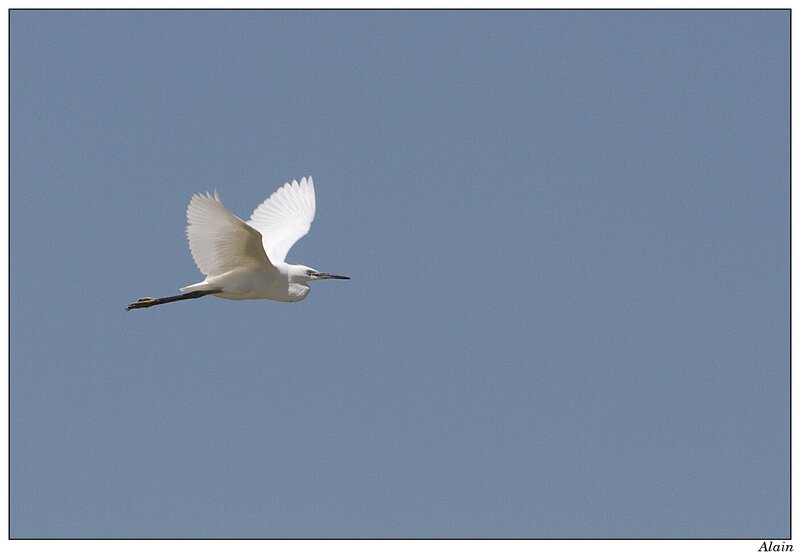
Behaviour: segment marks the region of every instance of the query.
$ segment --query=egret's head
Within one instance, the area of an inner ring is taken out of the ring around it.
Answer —
[[[290,265],[292,281],[299,282],[304,284],[312,280],[331,279],[349,279],[350,277],[320,272],[304,265]]]

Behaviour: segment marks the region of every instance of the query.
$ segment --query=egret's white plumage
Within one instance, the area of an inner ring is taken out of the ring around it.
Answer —
[[[268,299],[287,302],[299,301],[305,298],[309,292],[308,281],[323,279],[347,279],[347,277],[322,273],[305,266],[285,263],[285,257],[295,242],[307,234],[314,219],[316,206],[313,181],[310,177],[285,184],[258,206],[247,222],[242,221],[224,206],[217,192],[193,195],[187,210],[187,235],[192,255],[199,269],[206,277],[204,281],[181,288],[183,295],[164,298],[143,298],[127,307],[133,309],[209,295],[236,300],[253,299]]]
[[[187,209],[187,235],[191,253],[200,271],[207,276],[219,276],[239,267],[249,267],[256,268],[268,264],[261,234],[234,215],[223,204],[216,190],[213,194],[194,194]]]
[[[284,261],[289,250],[297,241],[308,233],[315,216],[315,192],[312,177],[302,178],[300,182],[295,181],[285,184],[259,205],[252,214],[247,224],[261,233],[263,240],[264,249],[271,262]]]

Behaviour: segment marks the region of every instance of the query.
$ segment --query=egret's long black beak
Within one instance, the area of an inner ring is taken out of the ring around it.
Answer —
[[[349,280],[350,277],[319,272],[312,274],[316,279],[338,279]]]

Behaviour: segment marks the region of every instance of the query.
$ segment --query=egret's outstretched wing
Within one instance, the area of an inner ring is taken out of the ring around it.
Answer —
[[[255,267],[272,266],[264,251],[260,233],[235,216],[223,205],[217,191],[212,194],[194,194],[187,209],[187,235],[192,255],[200,271],[207,276],[217,276],[238,267]]]
[[[301,238],[308,233],[315,216],[315,194],[312,177],[310,177],[288,183],[286,183],[256,208],[247,224],[256,229],[262,234],[264,250],[272,262],[285,261],[286,255],[292,246]]]

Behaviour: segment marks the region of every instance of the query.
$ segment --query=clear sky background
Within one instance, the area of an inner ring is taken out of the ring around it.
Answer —
[[[11,531],[13,537],[642,537],[789,537],[789,15],[787,11],[272,12],[14,11],[11,15]],[[314,175],[318,219],[287,259],[353,279],[318,283],[300,304],[206,298],[129,313],[124,306],[142,296],[165,296],[202,279],[185,242],[185,209],[192,193],[218,188],[228,208],[244,218],[283,181]]]

